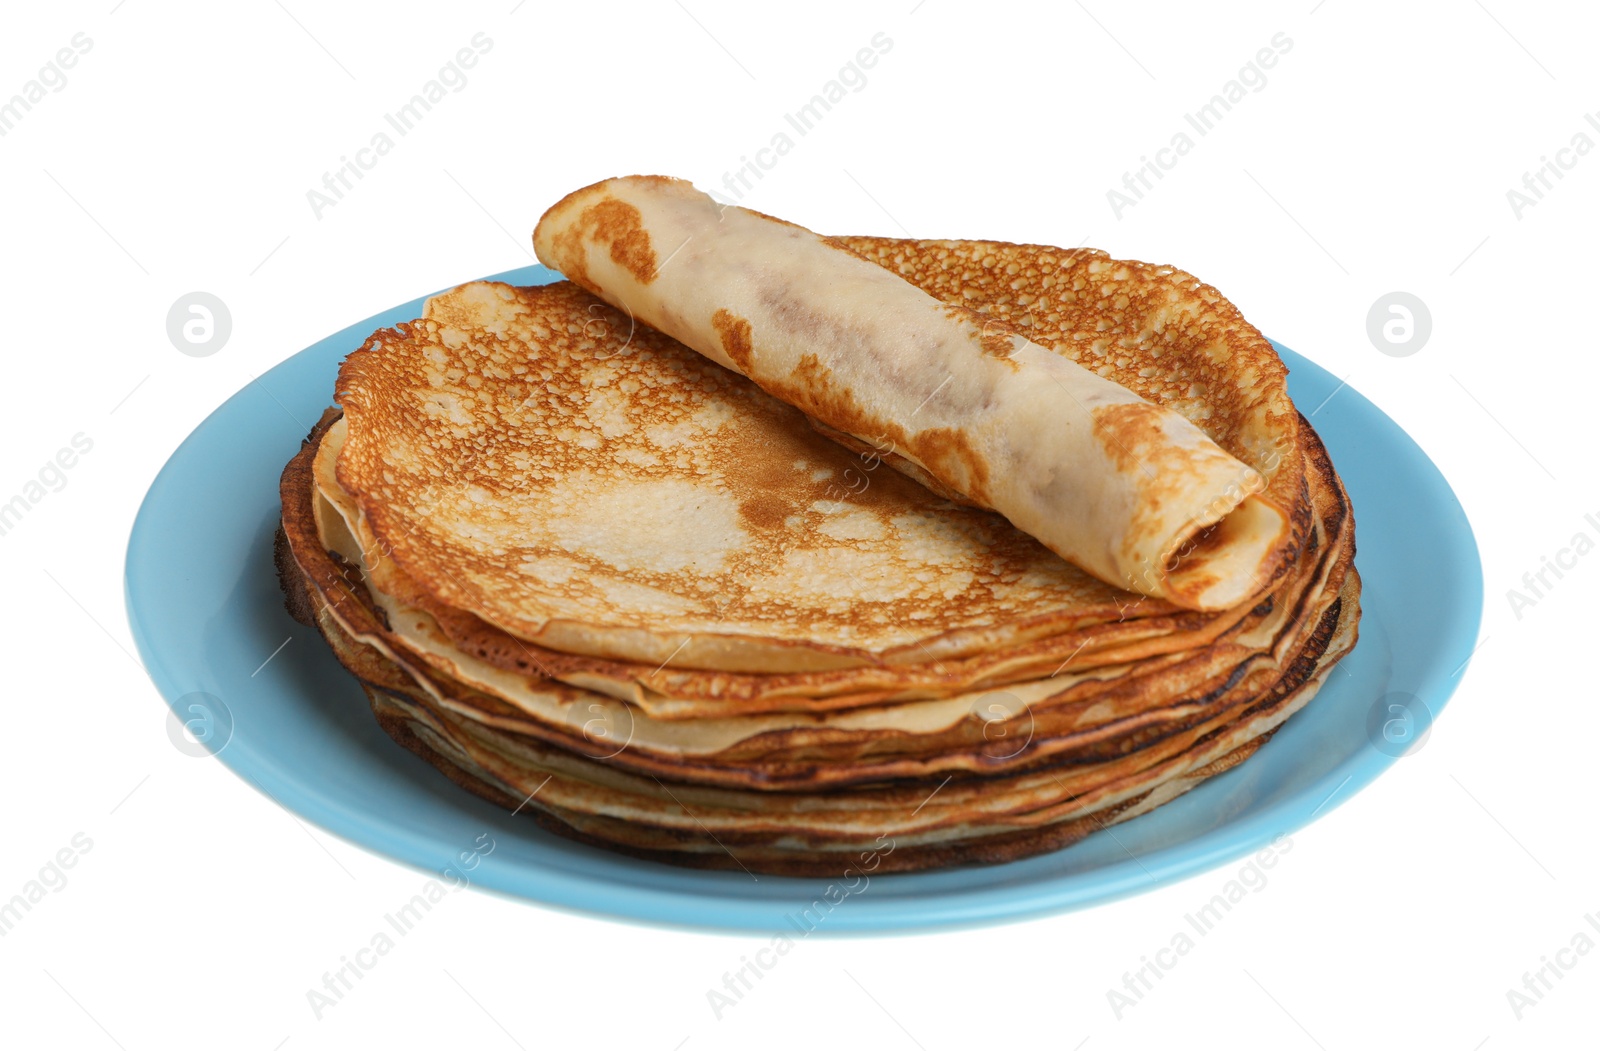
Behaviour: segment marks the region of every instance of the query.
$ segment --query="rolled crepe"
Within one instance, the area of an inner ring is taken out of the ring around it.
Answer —
[[[1188,608],[1206,610],[1232,607],[1265,589],[1289,542],[1289,515],[1259,495],[1265,480],[1177,413],[1153,404],[988,317],[942,303],[889,271],[802,227],[714,200],[683,180],[637,175],[601,182],[570,194],[544,214],[533,236],[537,257],[569,279],[802,410],[838,441],[868,449],[945,495],[997,511],[1057,554],[1105,581]]]

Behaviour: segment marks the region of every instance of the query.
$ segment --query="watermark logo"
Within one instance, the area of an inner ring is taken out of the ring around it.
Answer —
[[[221,699],[211,694],[197,691],[184,695],[167,714],[166,727],[167,735],[173,746],[185,755],[198,758],[218,754],[231,740],[234,724],[230,709]]]
[[[1414,754],[1424,745],[1431,730],[1432,716],[1426,704],[1419,698],[1408,692],[1399,691],[1386,694],[1374,701],[1368,712],[1366,727],[1369,743],[1382,754],[1395,758]]]
[[[981,695],[972,702],[971,711],[982,723],[983,744],[980,751],[990,760],[1006,760],[1018,755],[1032,742],[1035,726],[1033,713],[1026,702],[1010,692],[992,692]]]
[[[620,332],[622,315],[609,304],[593,303],[587,309],[588,318],[585,322],[582,330],[585,337],[597,344],[605,344],[614,340],[614,333]],[[637,323],[632,311],[624,305],[622,309],[626,316],[627,332],[621,345],[594,356],[595,361],[604,361],[623,354],[630,348],[637,329]]]
[[[1394,291],[1379,297],[1370,307],[1366,320],[1367,333],[1373,346],[1382,353],[1394,357],[1407,357],[1421,350],[1431,336],[1431,313],[1425,303],[1416,295],[1402,291]]]
[[[612,758],[624,751],[630,743],[635,729],[631,706],[618,701],[604,699],[575,704],[568,711],[568,724],[582,739],[577,748],[590,758],[600,760]]]
[[[209,292],[195,291],[179,297],[172,305],[167,315],[166,324],[169,340],[179,352],[192,357],[207,357],[221,350],[231,336],[231,313],[221,298]]]

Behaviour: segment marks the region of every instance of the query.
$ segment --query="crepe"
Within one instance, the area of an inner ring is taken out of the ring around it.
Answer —
[[[955,659],[1104,624],[1176,612],[1167,602],[1143,602],[1072,567],[992,514],[951,503],[816,434],[801,413],[657,332],[629,330],[625,319],[569,283],[527,288],[478,282],[431,299],[421,320],[374,336],[342,365],[337,391],[351,434],[338,456],[337,479],[357,502],[386,554],[425,592],[522,640],[555,650],[677,667],[772,673]]]
[[[453,706],[447,681],[403,664],[406,653],[364,643],[344,626],[358,617],[350,596],[332,598],[317,586],[304,587],[302,611],[324,634],[337,655],[365,684],[380,726],[468,788],[511,809],[526,810],[562,834],[675,863],[789,874],[834,875],[852,852],[881,851],[883,872],[979,861],[1000,862],[1066,844],[1097,828],[1142,813],[1237,763],[1313,694],[1323,673],[1353,643],[1358,587],[1354,573],[1344,573],[1338,594],[1316,599],[1315,630],[1294,645],[1291,659],[1253,699],[1226,705],[1169,733],[1123,735],[1116,746],[1074,755],[1068,763],[1016,763],[1017,773],[962,779],[906,776],[846,789],[810,782],[829,791],[792,794],[797,784],[702,787],[683,781],[687,768],[626,772],[639,749],[630,746],[604,754],[585,748],[505,726],[474,707]],[[284,480],[286,493],[303,490],[304,500],[286,500],[287,578],[307,585],[316,574],[294,577],[300,560],[330,557],[304,535],[308,464],[321,435],[315,435]]]
[[[1305,702],[1356,640],[1360,590],[1349,501],[1318,437],[1288,401],[1277,356],[1219,295],[1180,271],[1040,246],[847,238],[850,251],[974,317],[1029,331],[1035,344],[1180,415],[1260,477],[1262,498],[1283,509],[1288,553],[1244,603],[1206,611],[1116,589],[1065,561],[994,513],[885,469],[892,456],[826,425],[568,282],[530,289],[479,281],[432,298],[418,320],[375,333],[341,368],[338,399],[283,472],[278,567],[292,613],[317,629],[362,688],[383,731],[464,788],[581,842],[673,864],[822,877],[1008,861],[1055,848],[1156,807],[1246,760]],[[714,521],[697,510],[731,499],[738,525],[720,558],[702,558]],[[649,499],[649,484],[691,494],[678,502]]]
[[[1216,644],[1188,653],[1044,679],[932,701],[890,703],[819,715],[766,713],[667,721],[600,695],[534,674],[508,674],[452,647],[428,615],[393,598],[369,564],[382,557],[369,534],[365,552],[353,534],[349,499],[318,489],[313,462],[328,462],[330,426],[289,466],[284,481],[285,528],[300,569],[329,605],[341,629],[401,666],[444,707],[516,732],[587,751],[602,751],[619,766],[688,780],[766,786],[856,782],[957,770],[994,771],[1044,760],[1095,754],[1128,734],[1184,728],[1256,693],[1304,650],[1348,570],[1349,519],[1332,474],[1318,478],[1318,557]],[[618,729],[614,742],[582,739],[590,725]],[[993,748],[995,742],[1022,741],[1017,748]]]
[[[1239,761],[1314,692],[1323,672],[1352,643],[1356,609],[1355,577],[1348,575],[1339,595],[1318,620],[1319,630],[1285,674],[1260,699],[1131,750],[1114,748],[1096,761],[1026,771],[1015,776],[956,781],[897,779],[892,785],[797,795],[711,789],[619,772],[612,760],[501,729],[441,705],[399,666],[348,636],[314,588],[313,618],[339,656],[364,682],[384,728],[467,786],[511,809],[528,810],[559,831],[664,860],[786,874],[829,874],[851,851],[876,849],[899,855],[884,872],[974,861],[1002,861],[1057,847],[1099,827],[1156,806]]]
[[[1032,342],[1014,326],[957,302],[942,301],[834,241],[778,219],[717,203],[679,179],[634,177],[603,182],[571,194],[545,213],[533,237],[538,257],[582,286],[807,413],[830,435],[873,446],[890,462],[946,494],[998,512],[1051,550],[1103,580],[1192,609],[1227,609],[1262,591],[1292,554],[1292,510],[1267,498],[1262,474],[1225,451],[1180,413],[1162,408],[1062,355]]]

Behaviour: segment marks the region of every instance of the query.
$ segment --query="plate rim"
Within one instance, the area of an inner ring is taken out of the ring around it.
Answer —
[[[1356,796],[1401,758],[1365,747],[1284,799],[1152,852],[1080,872],[1037,877],[1015,885],[931,890],[913,897],[884,899],[865,894],[850,910],[803,934],[831,937],[951,930],[1018,922],[1127,898],[1215,869],[1260,850],[1278,837],[1292,835]],[[719,897],[712,893],[618,883],[544,864],[493,866],[470,885],[502,897],[581,915],[681,930],[775,932],[782,902],[772,898]],[[245,740],[233,739],[213,757],[257,791],[347,843],[435,878],[441,874],[428,863],[430,837],[387,815],[357,809],[324,792],[313,792]],[[171,710],[186,693],[169,668],[138,595],[144,570],[140,557],[166,489],[175,485],[186,454],[257,384],[253,379],[209,412],[170,453],[144,493],[129,531],[123,571],[125,609],[133,640],[153,685]],[[1412,437],[1379,407],[1352,389],[1371,411],[1388,422],[1435,478],[1445,502],[1435,506],[1460,520],[1453,539],[1470,554],[1456,583],[1468,599],[1441,615],[1454,620],[1445,635],[1475,641],[1481,628],[1484,598],[1481,553],[1469,517],[1445,474]],[[346,354],[391,316],[420,311],[423,295],[338,330],[276,363],[260,380],[305,355],[354,339]],[[1416,694],[1436,721],[1462,681],[1471,655],[1456,672],[1439,680],[1437,668]],[[541,285],[561,276],[542,266],[524,266],[479,279]],[[789,906],[806,904],[805,887],[827,888],[831,880],[765,878],[796,889]],[[1322,373],[1314,362],[1273,340],[1277,352]],[[1306,812],[1305,797],[1315,792],[1322,802]],[[658,863],[632,859],[636,865],[656,868]]]

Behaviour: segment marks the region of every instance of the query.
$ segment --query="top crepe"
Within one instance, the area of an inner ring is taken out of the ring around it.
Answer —
[[[890,463],[943,495],[999,512],[1055,553],[1110,583],[1194,609],[1227,609],[1261,592],[1281,569],[1294,543],[1293,510],[1272,497],[1261,472],[1223,449],[1183,414],[1150,402],[1055,350],[1034,343],[1012,322],[942,301],[841,243],[753,211],[720,205],[682,180],[632,176],[596,184],[567,196],[544,215],[533,237],[539,258],[585,288],[803,411],[828,435],[854,448],[875,447]]]
[[[798,411],[660,333],[642,327],[568,282],[528,289],[477,282],[430,299],[420,320],[376,333],[340,369],[338,392],[349,430],[337,463],[337,481],[354,497],[383,550],[424,592],[525,640],[554,650],[678,667],[773,673],[961,658],[1101,624],[1159,616],[1172,606],[1121,592],[1066,563],[991,513],[951,504],[918,484],[817,434]]]

